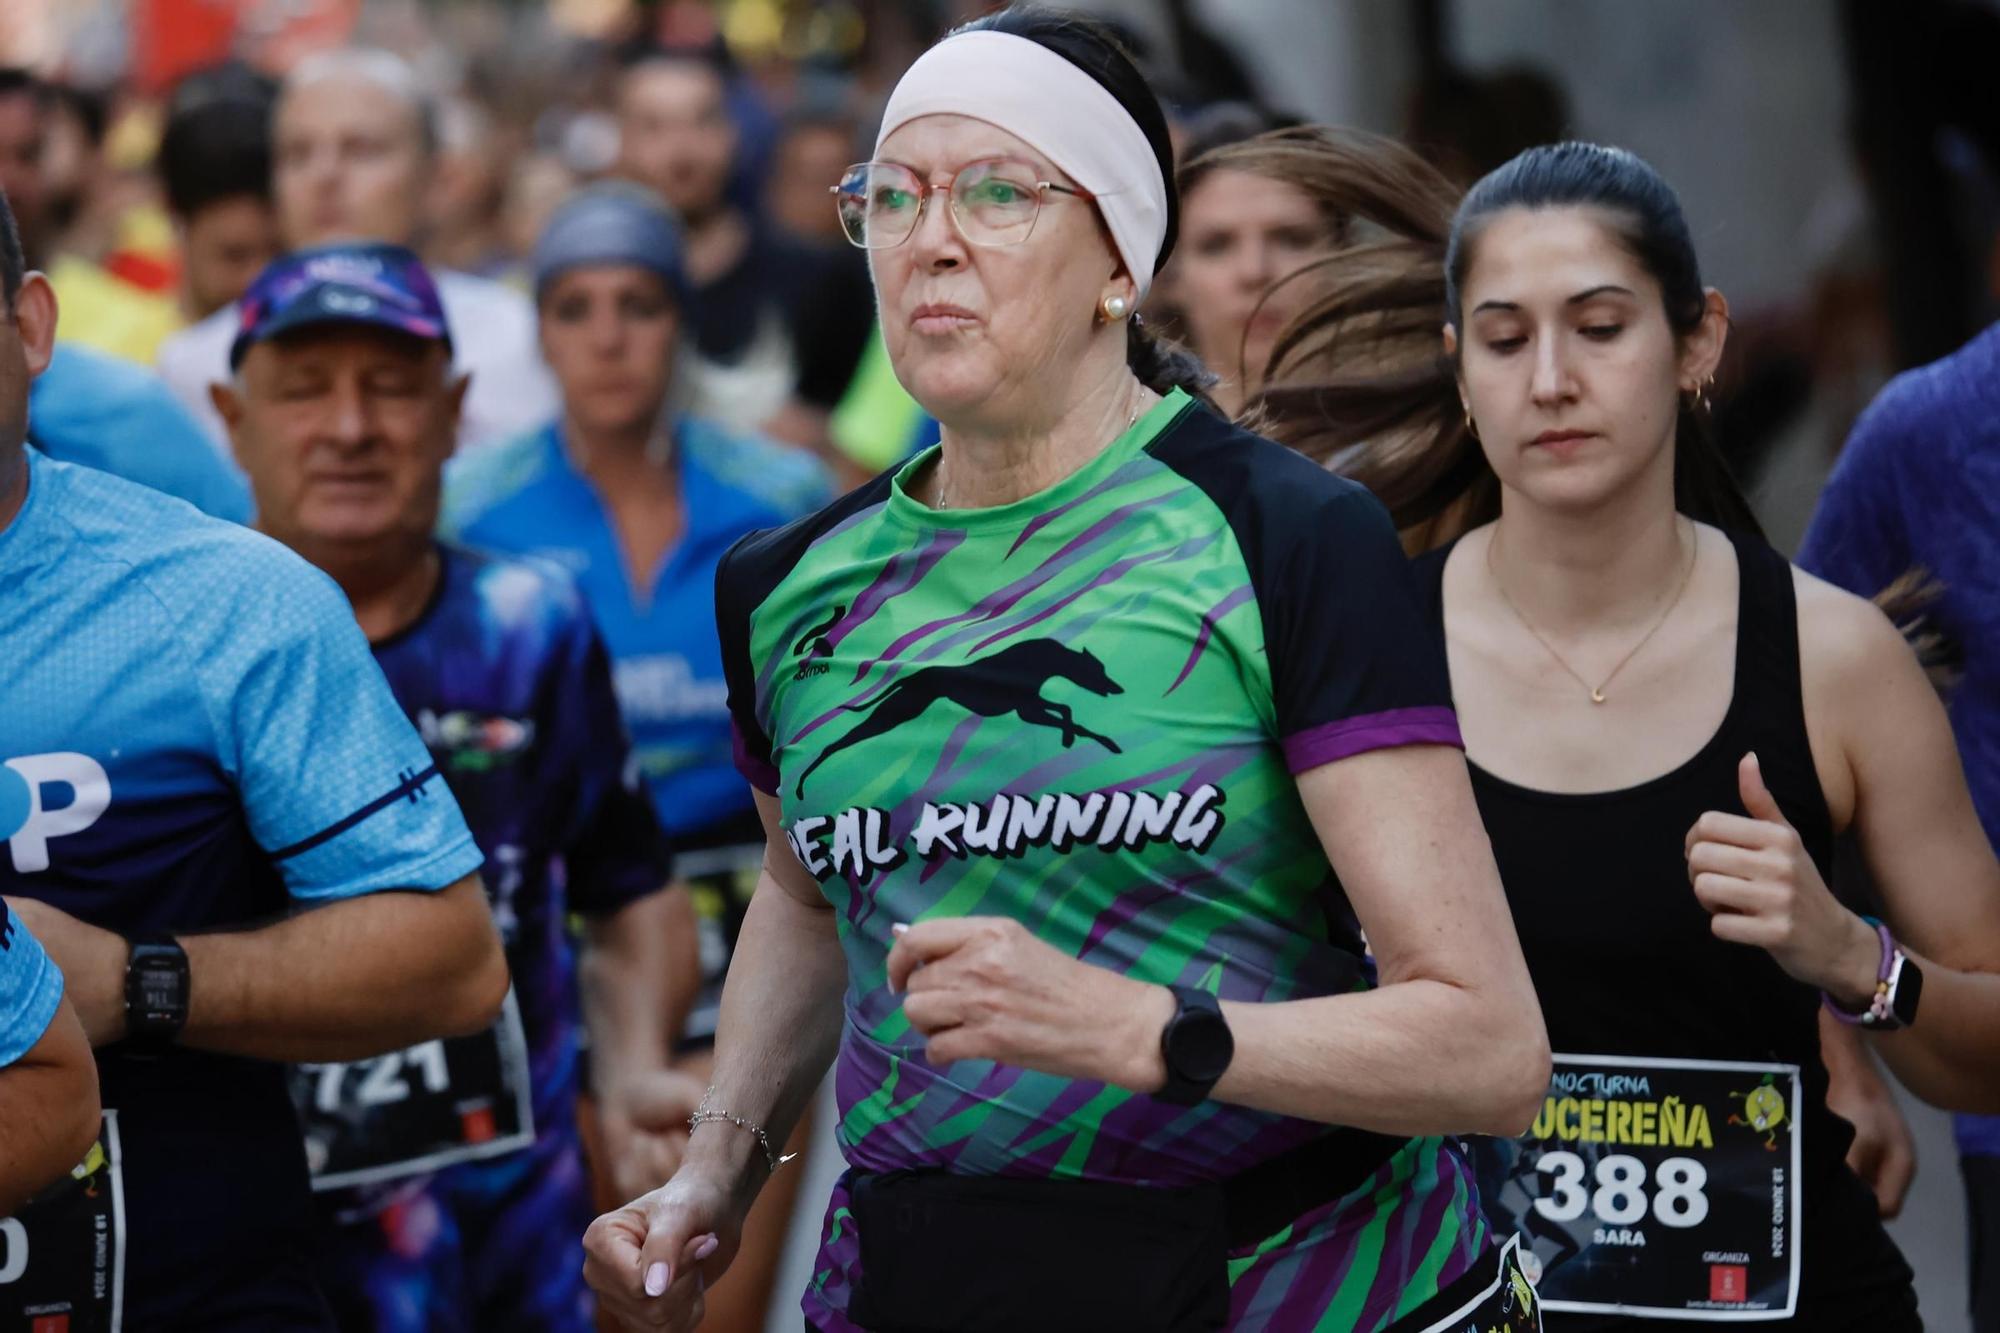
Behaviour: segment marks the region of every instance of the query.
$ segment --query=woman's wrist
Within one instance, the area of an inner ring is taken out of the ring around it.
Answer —
[[[691,1131],[678,1174],[704,1178],[733,1195],[751,1199],[771,1173],[760,1145],[755,1136],[727,1122],[705,1122]]]
[[[1858,1014],[1868,1009],[1876,993],[1882,965],[1882,945],[1879,931],[1865,919],[1850,911],[1844,911],[1844,943],[1826,981],[1821,988],[1839,1008],[1851,1014]]]
[[[1104,1026],[1105,1047],[1101,1063],[1107,1082],[1138,1092],[1150,1094],[1160,1089],[1168,1081],[1161,1038],[1176,1009],[1172,992],[1162,985],[1153,985],[1122,977],[1114,978],[1127,993],[1114,996],[1115,1004],[1099,1012],[1121,1015],[1120,1020]]]

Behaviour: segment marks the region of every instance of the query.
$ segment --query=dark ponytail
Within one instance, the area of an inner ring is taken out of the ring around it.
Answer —
[[[1331,289],[1293,323],[1274,349],[1264,392],[1252,406],[1264,430],[1371,486],[1417,548],[1439,543],[1499,516],[1499,485],[1460,412],[1453,365],[1439,350],[1439,316],[1461,330],[1460,292],[1479,236],[1489,218],[1508,208],[1598,207],[1609,212],[1620,240],[1660,285],[1668,324],[1679,338],[1692,334],[1704,317],[1706,299],[1691,238],[1676,196],[1655,170],[1626,150],[1572,142],[1529,149],[1481,179],[1451,211],[1449,183],[1411,153],[1384,141],[1320,130],[1306,146],[1293,131],[1220,150],[1221,165],[1244,170],[1282,169],[1307,190],[1371,223],[1381,235],[1322,262]],[[1763,536],[1758,520],[1714,442],[1706,404],[1682,398],[1675,437],[1675,503],[1683,513],[1727,530]]]
[[[1177,388],[1214,407],[1208,392],[1219,379],[1197,356],[1174,341],[1154,334],[1135,313],[1127,323],[1127,362],[1135,377],[1148,388],[1163,395]]]
[[[1123,45],[1109,28],[1082,13],[1023,3],[963,24],[949,35],[972,31],[1000,32],[1035,42],[1083,71],[1108,92],[1137,124],[1150,146],[1166,190],[1166,225],[1163,240],[1154,262],[1155,273],[1163,269],[1176,243],[1179,221],[1179,197],[1174,184],[1172,143],[1165,114],[1156,96]],[[1136,315],[1127,326],[1127,361],[1136,378],[1160,394],[1179,387],[1204,400],[1215,379],[1193,355],[1145,330]]]

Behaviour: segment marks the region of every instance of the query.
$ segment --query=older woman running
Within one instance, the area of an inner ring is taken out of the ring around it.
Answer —
[[[1534,1328],[1533,1295],[1479,1219],[1469,1168],[1445,1134],[1521,1132],[1547,1083],[1547,1044],[1474,805],[1441,670],[1425,646],[1415,592],[1387,515],[1362,489],[1220,419],[1188,392],[1191,376],[1130,321],[1175,232],[1165,121],[1141,77],[1101,31],[1066,16],[1015,8],[956,31],[914,64],[890,99],[874,160],[849,169],[835,196],[849,238],[869,251],[887,347],[901,381],[942,426],[942,443],[813,517],[745,540],[722,562],[717,605],[742,769],[756,787],[770,845],[724,996],[713,1084],[675,1178],[591,1227],[585,1269],[607,1308],[633,1328],[692,1328],[781,1143],[837,1051],[838,1140],[850,1167],[835,1192],[804,1310],[811,1329],[1108,1330]]]

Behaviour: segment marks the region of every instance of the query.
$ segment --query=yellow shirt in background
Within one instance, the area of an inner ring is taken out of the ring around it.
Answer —
[[[58,298],[58,336],[65,341],[74,342],[151,367],[160,342],[184,323],[175,300],[147,292],[76,256],[60,256],[45,270]]]

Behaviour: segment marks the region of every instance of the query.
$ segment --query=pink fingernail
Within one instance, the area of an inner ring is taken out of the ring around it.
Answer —
[[[644,1282],[645,1294],[650,1297],[662,1295],[670,1284],[671,1272],[669,1265],[664,1262],[655,1262],[646,1271]]]
[[[898,936],[906,934],[911,927],[906,923],[894,923],[891,927],[892,934]]]
[[[719,1247],[719,1239],[711,1234],[702,1241],[695,1251],[693,1257],[695,1261],[701,1261],[711,1256]]]

